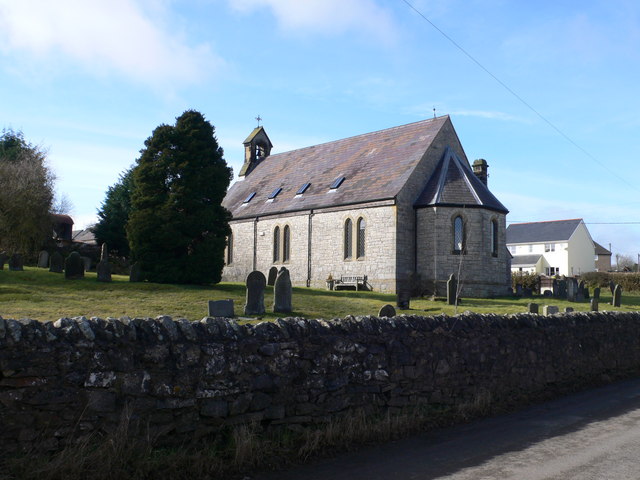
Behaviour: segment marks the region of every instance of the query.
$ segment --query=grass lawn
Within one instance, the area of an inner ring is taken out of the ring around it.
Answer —
[[[237,316],[242,315],[245,296],[244,283],[224,283],[208,286],[173,285],[144,283],[130,283],[125,276],[114,276],[111,283],[97,282],[95,273],[88,272],[82,280],[66,280],[62,274],[51,273],[43,269],[26,267],[24,272],[0,270],[0,316],[6,319],[30,318],[42,321],[74,316],[99,317],[155,317],[160,315],[199,320],[207,315],[207,300],[233,299]],[[395,305],[395,295],[376,292],[331,291],[301,287],[295,287],[293,293],[294,312],[290,315],[311,318],[334,318],[349,315],[377,315],[381,306],[387,303]],[[457,313],[467,310],[479,313],[507,314],[527,311],[528,302],[557,305],[561,311],[568,305],[579,311],[589,311],[589,302],[573,303],[544,298],[524,299],[503,297],[494,299],[463,299]],[[456,314],[455,308],[442,301],[413,298],[410,309],[397,312],[414,315]],[[640,295],[623,293],[623,307],[615,310],[630,311],[640,310]],[[610,291],[603,289],[599,310],[612,310]],[[271,287],[267,287],[265,294],[265,306],[268,311],[273,304]],[[263,319],[275,319],[283,314],[267,313]]]

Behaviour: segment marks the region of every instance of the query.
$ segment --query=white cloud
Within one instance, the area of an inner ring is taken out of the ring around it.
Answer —
[[[372,0],[228,0],[232,7],[237,10],[245,13],[262,8],[269,8],[277,19],[279,24],[284,30],[296,32],[307,32],[329,34],[339,34],[354,30],[374,37],[385,42],[392,40],[397,35],[389,12],[379,6]]]
[[[113,72],[146,85],[182,85],[192,83],[223,62],[210,51],[208,45],[189,46],[180,35],[173,32],[180,29],[175,25],[170,25],[162,18],[173,18],[161,10],[144,9],[139,0],[100,0],[96,1],[74,0],[20,0],[0,2],[0,51],[21,60],[32,60],[48,66],[59,62],[63,65],[69,61],[93,73],[107,74]]]

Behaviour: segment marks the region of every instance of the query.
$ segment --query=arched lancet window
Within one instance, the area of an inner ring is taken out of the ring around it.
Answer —
[[[279,262],[280,258],[280,227],[276,226],[274,230],[273,239],[273,263],[275,263]]]
[[[231,232],[227,238],[227,265],[231,264],[233,261],[233,233]]]
[[[288,262],[290,258],[290,228],[287,224],[283,230],[283,262]]]
[[[454,244],[453,248],[454,252],[462,252],[464,249],[464,225],[463,220],[461,216],[456,216],[453,223],[453,238]]]
[[[498,252],[498,223],[494,218],[491,222],[491,247],[492,255],[497,256]]]
[[[364,218],[359,218],[357,222],[357,234],[356,257],[361,258],[365,256],[365,235],[366,223]]]
[[[344,226],[344,259],[352,259],[352,241],[353,237],[352,226],[352,219],[346,219]]]

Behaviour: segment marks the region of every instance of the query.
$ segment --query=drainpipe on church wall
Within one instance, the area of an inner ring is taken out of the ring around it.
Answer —
[[[257,226],[259,218],[257,216],[254,221],[253,250],[253,264],[252,271],[256,271],[257,269]]]
[[[308,262],[307,269],[307,273],[306,286],[309,287],[311,286],[312,262],[312,218],[314,214],[311,209],[308,216],[308,241],[307,264]]]

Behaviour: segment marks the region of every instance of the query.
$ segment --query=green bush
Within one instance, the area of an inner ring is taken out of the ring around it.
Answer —
[[[640,292],[640,273],[622,272],[589,272],[582,275],[580,278],[585,281],[585,284],[591,288],[599,287],[608,289],[611,281],[615,284],[620,284],[625,292]]]
[[[523,286],[523,288],[530,288],[533,293],[539,293],[540,289],[540,276],[536,274],[531,274],[527,272],[522,273],[512,273],[511,279],[512,287],[515,291],[517,283]]]

